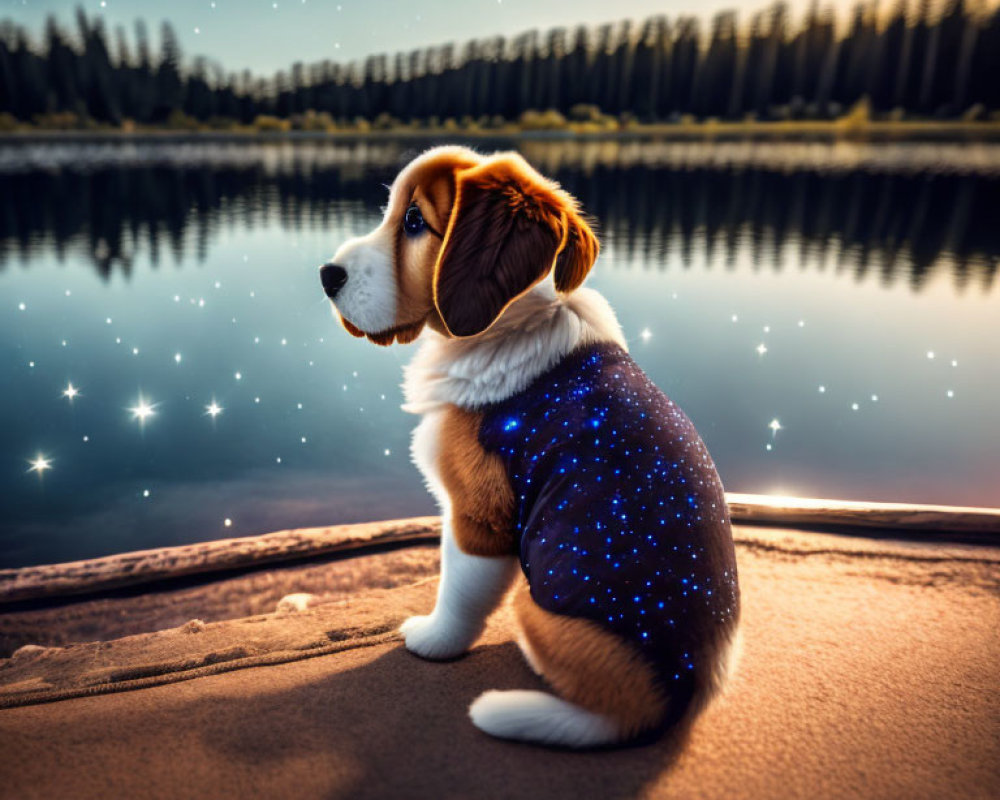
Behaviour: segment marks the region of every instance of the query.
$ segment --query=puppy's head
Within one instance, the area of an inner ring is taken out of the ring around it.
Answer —
[[[394,180],[383,220],[371,233],[344,243],[330,262],[320,268],[321,280],[347,331],[383,345],[413,341],[425,324],[450,337],[473,337],[488,329],[511,303],[553,271],[556,290],[566,293],[580,286],[595,261],[600,245],[578,210],[576,201],[554,183],[542,177],[517,153],[500,153],[486,158],[462,147],[440,147],[428,151],[409,164]]]

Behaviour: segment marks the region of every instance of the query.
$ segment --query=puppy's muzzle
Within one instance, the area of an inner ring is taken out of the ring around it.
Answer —
[[[325,293],[332,301],[336,296],[347,280],[347,271],[342,267],[333,263],[326,263],[320,267],[320,278]]]

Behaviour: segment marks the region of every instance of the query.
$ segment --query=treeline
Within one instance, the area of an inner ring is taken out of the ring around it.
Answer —
[[[78,8],[72,35],[50,16],[40,43],[9,19],[0,24],[0,114],[12,120],[53,124],[91,121],[104,124],[252,123],[263,118],[297,119],[299,125],[351,124],[360,119],[382,124],[459,122],[492,127],[530,111],[552,111],[571,119],[623,122],[677,121],[681,119],[825,119],[838,117],[865,98],[875,116],[978,119],[1000,111],[1000,9],[968,9],[964,0],[900,0],[890,13],[880,13],[874,1],[856,6],[849,19],[838,21],[831,10],[815,6],[797,23],[780,1],[740,25],[735,12],[718,13],[707,28],[695,17],[653,17],[642,22],[526,33],[508,40],[501,37],[368,58],[362,63],[298,63],[268,79],[225,72],[221,66],[199,57],[186,67],[173,28],[163,22],[158,53],[154,55],[144,23],[137,22],[133,45],[120,27],[110,43],[101,18],[90,19]]]
[[[805,263],[891,284],[902,280],[918,291],[936,270],[950,269],[959,283],[993,284],[1000,263],[1000,235],[995,210],[1000,207],[1000,179],[995,174],[826,172],[743,165],[717,169],[701,166],[641,164],[630,166],[599,163],[586,170],[565,166],[550,173],[596,217],[601,238],[618,252],[617,261],[664,267],[675,260],[663,256],[674,252],[685,267],[723,265],[731,269],[748,253],[755,270]],[[260,164],[205,169],[202,165],[153,165],[89,170],[23,171],[3,176],[8,191],[0,193],[0,269],[19,258],[29,263],[38,253],[83,253],[105,277],[118,269],[128,274],[137,255],[184,264],[205,260],[218,233],[234,228],[254,230],[274,224],[290,229],[360,229],[371,223],[386,195],[379,179],[391,179],[396,164],[359,171],[356,163],[328,165],[296,160],[273,172]]]

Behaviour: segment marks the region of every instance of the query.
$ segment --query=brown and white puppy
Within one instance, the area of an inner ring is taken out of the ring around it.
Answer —
[[[347,331],[381,345],[411,342],[424,332],[419,350],[405,372],[405,409],[423,416],[413,435],[412,455],[441,508],[443,518],[441,579],[435,608],[429,615],[410,618],[401,628],[408,650],[428,659],[448,659],[464,653],[480,635],[486,619],[520,573],[515,517],[517,502],[504,462],[479,441],[484,409],[514,397],[580,347],[605,344],[628,350],[619,325],[607,302],[593,290],[579,288],[598,255],[598,242],[570,196],[540,175],[514,152],[484,156],[462,147],[438,147],[413,160],[395,179],[382,223],[365,236],[347,241],[321,270],[321,280]],[[535,691],[486,692],[469,709],[475,725],[499,737],[576,747],[614,744],[658,728],[668,716],[669,697],[656,670],[631,643],[587,619],[553,613],[537,604],[523,581],[513,600],[519,625],[518,643],[532,668],[546,678],[561,697]],[[712,661],[703,695],[710,696],[724,678],[735,621],[704,656]]]

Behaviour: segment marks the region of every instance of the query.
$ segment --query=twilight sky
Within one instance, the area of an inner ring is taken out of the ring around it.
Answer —
[[[327,59],[346,62],[375,53],[389,53],[452,41],[459,42],[496,35],[510,36],[527,30],[610,22],[630,18],[638,20],[660,13],[673,17],[680,14],[710,15],[722,9],[738,9],[744,17],[769,4],[770,0],[541,0],[171,0],[0,0],[0,18],[11,18],[39,35],[46,17],[51,13],[67,27],[73,27],[74,8],[81,4],[90,16],[101,15],[110,34],[118,24],[126,27],[130,44],[134,43],[133,27],[135,19],[144,18],[158,50],[160,22],[168,18],[178,34],[186,60],[201,54],[220,62],[227,71],[250,69],[257,74],[269,74],[300,60],[307,64]],[[801,14],[812,0],[787,0],[794,13]],[[833,5],[846,6],[849,0],[837,0]]]

